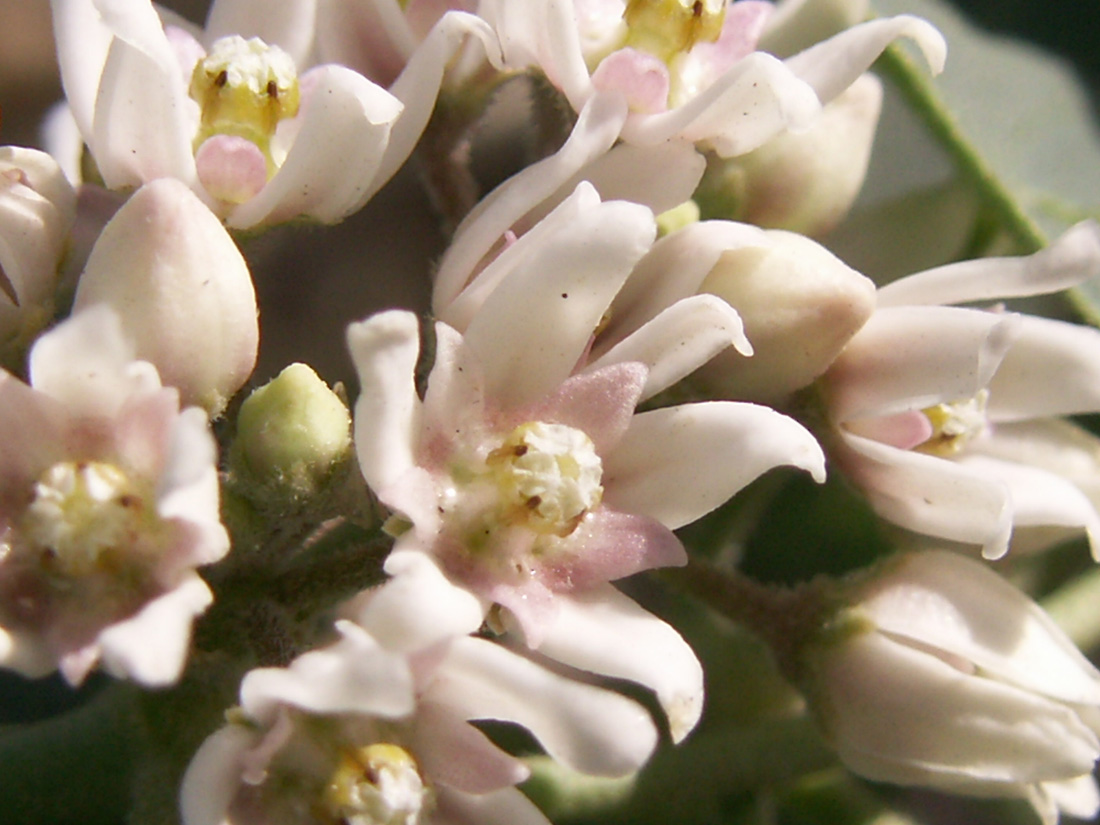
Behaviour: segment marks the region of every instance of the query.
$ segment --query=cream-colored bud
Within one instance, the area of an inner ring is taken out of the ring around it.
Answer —
[[[872,313],[875,303],[875,285],[814,241],[793,233],[773,229],[766,233],[767,245],[742,247],[724,251],[700,287],[700,292],[712,293],[726,300],[740,315],[755,354],[748,359],[730,350],[711,360],[698,374],[713,396],[770,403],[779,402],[821,375]]]
[[[255,364],[259,335],[255,294],[246,262],[222,224],[185,184],[165,177],[140,188],[106,226],[94,247],[78,285],[74,309],[103,302],[116,309],[125,332],[134,341],[138,358],[154,363],[164,383],[179,389],[183,403],[202,406],[213,416],[221,413],[230,397],[245,383]]]
[[[786,131],[752,152],[736,158],[711,161],[701,186],[700,198],[704,200],[704,213],[738,220],[769,228],[786,229],[819,238],[834,227],[848,212],[859,193],[866,175],[883,97],[882,81],[867,73],[823,109],[820,115],[806,131]]]
[[[253,392],[242,404],[238,417],[238,431],[231,458],[239,471],[244,470],[249,476],[277,493],[296,495],[308,495],[316,491],[339,462],[349,457],[351,448],[351,419],[347,406],[309,366],[298,363],[287,367],[272,381]]]

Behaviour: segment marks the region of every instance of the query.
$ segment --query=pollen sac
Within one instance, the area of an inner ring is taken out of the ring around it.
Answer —
[[[956,454],[975,438],[983,433],[988,425],[986,410],[989,392],[984,389],[972,398],[959,401],[943,403],[922,410],[923,414],[927,417],[933,428],[933,435],[917,447],[918,450],[940,456],[950,456]]]
[[[196,65],[191,77],[190,94],[200,105],[202,112],[201,127],[195,141],[196,148],[213,135],[233,135],[252,141],[267,155],[269,141],[280,121],[295,116],[299,110],[300,96],[297,72],[293,59],[278,47],[268,45],[258,38],[247,39],[234,35],[216,40],[209,54]]]
[[[625,45],[652,54],[668,63],[679,54],[690,51],[698,42],[714,42],[720,37],[725,18],[727,0],[628,0],[624,18],[629,31]]]
[[[497,482],[505,518],[524,525],[539,533],[566,536],[574,531],[587,512],[597,506],[602,498],[602,464],[591,439],[582,431],[565,425],[541,422],[526,422],[512,431],[501,446],[489,455],[488,461]]]

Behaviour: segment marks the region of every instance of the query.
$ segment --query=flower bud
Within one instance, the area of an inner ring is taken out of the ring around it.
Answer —
[[[32,149],[6,146],[0,148],[0,292],[0,362],[12,367],[21,366],[23,350],[53,316],[60,263],[66,249],[75,214],[76,195],[58,165],[48,154]]]
[[[877,569],[852,581],[840,607],[823,621],[795,655],[794,675],[832,744],[848,767],[867,778],[906,785],[919,785],[975,795],[1029,798],[1043,814],[1053,805],[1078,811],[1089,787],[1065,800],[1066,792],[1083,783],[1091,787],[1090,775],[1100,751],[1097,735],[1100,675],[1045,612],[981,563],[946,551],[896,556]]]
[[[242,404],[238,417],[238,432],[231,457],[239,471],[244,470],[252,478],[282,493],[305,496],[315,492],[341,460],[350,456],[350,414],[344,402],[305,364],[296,363],[287,367],[274,379],[251,394]]]
[[[102,302],[115,308],[126,332],[134,341],[138,357],[155,365],[165,384],[179,388],[184,403],[202,406],[215,417],[249,376],[256,361],[259,335],[255,295],[247,265],[228,233],[214,215],[182,182],[163,177],[140,188],[109,222],[94,247],[78,284],[74,310]]]
[[[764,234],[768,245],[738,247],[724,251],[698,290],[718,295],[735,308],[743,320],[746,333],[755,353],[747,359],[730,350],[711,360],[697,373],[711,395],[773,404],[810,383],[825,370],[875,309],[875,285],[815,242],[793,233],[773,229]]]
[[[713,159],[703,180],[699,196],[706,213],[770,228],[778,228],[818,237],[829,231],[847,214],[865,179],[882,102],[882,83],[872,75],[865,74],[824,108],[820,116],[806,130],[785,132],[745,155],[727,160]]]

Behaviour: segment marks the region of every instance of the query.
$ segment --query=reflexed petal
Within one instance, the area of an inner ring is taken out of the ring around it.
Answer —
[[[386,560],[384,569],[393,578],[371,593],[365,607],[357,617],[357,621],[389,650],[411,652],[424,649],[449,637],[471,633],[480,627],[484,614],[480,601],[466,590],[453,585],[438,568],[430,556],[418,551],[394,551]]]
[[[1100,675],[1053,621],[1040,607],[984,564],[956,553],[940,551],[904,555],[884,576],[876,578],[868,596],[861,600],[861,608],[867,611],[880,631],[897,640],[908,640],[916,646],[943,651],[977,665],[981,674],[1066,703],[1100,704]]]
[[[1019,316],[945,307],[900,307],[876,311],[860,331],[854,336],[826,374],[832,417],[838,421],[896,413],[974,397],[991,379],[1019,331]]]
[[[414,452],[421,410],[414,383],[414,371],[419,352],[418,320],[411,312],[393,310],[378,314],[364,321],[349,325],[347,332],[348,343],[360,383],[360,394],[354,409],[354,439],[360,467],[367,482],[375,492],[382,490],[415,465]]]
[[[836,457],[846,473],[860,488],[875,511],[887,520],[919,533],[962,542],[982,545],[984,554],[990,558],[1000,557],[1007,549],[1012,523],[1011,499],[1007,486],[998,478],[988,476],[949,460],[917,452],[901,450],[847,433],[843,437],[844,448]]]
[[[496,644],[467,636],[452,643],[424,698],[453,708],[469,719],[494,719],[516,722],[530,730],[551,756],[584,773],[613,776],[630,773],[642,765],[656,745],[656,731],[648,714],[640,705],[618,694],[559,676]],[[538,702],[531,702],[529,697],[540,697]]]
[[[1044,250],[1027,257],[993,257],[970,260],[946,265],[905,277],[884,286],[877,291],[879,307],[926,304],[953,304],[1046,294],[1074,286],[1100,272],[1100,228],[1094,220],[1076,224]]]
[[[413,748],[424,771],[432,780],[471,794],[484,794],[525,781],[531,773],[524,763],[500,750],[484,734],[448,709],[429,702],[421,702],[417,709]]]
[[[1005,421],[1100,411],[1100,331],[1094,328],[1033,316],[1021,315],[1018,334],[991,380],[989,414],[992,421]]]
[[[560,594],[587,590],[644,570],[672,566],[682,566],[687,563],[687,555],[680,541],[667,527],[647,516],[617,512],[601,506],[589,515],[569,538],[569,548],[573,550],[571,557],[560,562],[548,561],[539,572],[548,588],[561,584]],[[538,647],[542,642],[529,638],[529,646]]]
[[[909,784],[926,781],[925,766],[961,781],[1016,783],[1075,777],[1090,770],[1100,751],[1096,737],[1069,708],[1010,685],[964,673],[924,650],[914,649],[872,632],[847,640],[821,663],[821,684],[844,700],[831,703],[829,733],[843,761],[868,778]],[[904,763],[890,762],[904,755]]]
[[[479,355],[485,374],[487,396],[504,409],[532,402],[561,384],[569,376],[585,350],[604,312],[636,263],[652,243],[656,230],[651,211],[641,206],[620,201],[593,204],[583,217],[553,238],[545,238],[536,246],[526,246],[524,256],[512,273],[487,296],[465,333],[466,343]]]
[[[298,66],[305,64],[314,41],[314,22],[318,0],[281,0],[277,3],[258,4],[253,0],[214,0],[207,15],[205,30],[207,43],[212,43],[219,38],[235,34],[247,39],[258,37],[267,44],[278,46],[289,54]]]
[[[667,112],[630,118],[623,130],[623,139],[645,145],[652,145],[677,137],[706,144],[723,157],[731,157],[747,153],[788,127],[795,129],[807,126],[820,111],[820,104],[812,89],[798,78],[776,57],[756,51],[740,61],[696,97]]]
[[[52,22],[57,45],[58,60],[66,99],[79,131],[90,138],[93,131],[92,127],[100,79],[113,37],[112,31],[104,20],[95,0],[51,0]]]
[[[907,15],[874,20],[854,26],[788,59],[785,64],[793,73],[813,87],[821,103],[827,103],[846,89],[872,64],[891,42],[901,37],[911,38],[920,49],[934,74],[942,72],[946,58],[947,46],[943,37],[935,27],[923,19]]]
[[[1086,495],[1069,481],[1047,470],[979,455],[967,454],[957,459],[961,464],[999,479],[1008,486],[1012,504],[1013,522],[1015,526],[1060,526],[1083,529],[1087,533],[1094,558],[1100,559],[1100,514]]]
[[[466,287],[478,264],[510,229],[531,210],[536,208],[586,165],[606,152],[614,144],[627,114],[625,105],[618,96],[596,95],[581,112],[569,138],[559,151],[545,159],[528,167],[499,186],[470,211],[460,224],[437,272],[433,294],[433,309],[444,321],[449,319],[448,308]],[[453,319],[448,321],[462,330],[466,323],[457,324]]]
[[[646,611],[611,586],[606,586],[562,596],[556,600],[557,610],[552,621],[547,627],[539,652],[556,660],[580,669],[637,682],[653,690],[667,715],[673,742],[679,742],[694,728],[702,712],[704,685],[702,668],[691,648],[672,626]]]
[[[0,453],[3,457],[0,467],[0,500],[5,508],[22,508],[25,504],[27,491],[44,470],[64,456],[69,435],[69,418],[62,403],[46,394],[38,392],[4,371],[0,370]]]
[[[231,724],[216,732],[206,739],[193,757],[183,778],[180,793],[180,811],[185,825],[225,825],[228,810],[241,785],[242,757],[255,743],[258,734],[242,726]]]
[[[761,246],[767,244],[765,232],[760,228],[728,221],[706,221],[692,224],[657,241],[639,263],[613,302],[608,323],[599,336],[593,351],[595,357],[601,356],[607,347],[619,342],[680,300],[696,294],[724,251],[745,246]]]
[[[436,322],[435,357],[424,398],[423,409],[423,429],[419,439],[418,449],[420,459],[432,466],[441,466],[448,458],[453,445],[476,437],[485,426],[484,385],[483,376],[475,355],[465,344],[458,332],[441,322]]]
[[[288,668],[260,668],[249,672],[241,683],[241,707],[251,716],[261,722],[272,720],[279,704],[287,704],[305,711],[319,714],[354,713],[394,718],[411,714],[415,707],[412,676],[405,656],[384,649],[365,631],[350,622],[338,621],[336,627],[342,637],[335,645],[298,656]]]
[[[372,184],[365,194],[364,201],[374,194],[401,167],[416,145],[434,108],[445,70],[460,47],[472,36],[480,42],[489,61],[495,66],[500,66],[499,47],[493,32],[483,21],[472,15],[456,12],[443,15],[413,53],[401,74],[390,88],[390,92],[404,107],[402,115],[395,123],[389,142],[385,148]]]
[[[1093,775],[1089,773],[1075,778],[1058,782],[1046,782],[1041,785],[1043,792],[1052,800],[1058,811],[1083,820],[1093,819],[1100,808],[1100,791],[1097,787],[1097,782]]]
[[[629,430],[611,455],[604,458],[604,504],[616,510],[650,515],[672,529],[688,524],[714,509],[767,470],[786,464],[808,470],[818,482],[825,479],[824,455],[811,434],[792,419],[763,406],[730,402],[705,402],[660,409],[636,415]]]
[[[301,126],[282,166],[257,196],[235,208],[226,220],[228,226],[247,229],[262,222],[276,223],[304,215],[326,223],[334,223],[359,209],[374,191],[380,163],[394,123],[402,109],[400,102],[386,91],[349,69],[332,65],[316,68],[315,83],[300,112]]]
[[[135,187],[161,177],[172,177],[194,187],[196,171],[191,140],[197,126],[198,106],[187,96],[174,55],[157,18],[149,6],[157,31],[137,31],[129,41],[120,35],[112,42],[103,71],[96,101],[92,135],[85,135],[91,147],[100,173],[109,189]],[[140,10],[145,4],[133,3],[127,8]]]
[[[98,638],[104,668],[114,676],[131,678],[147,686],[165,686],[177,681],[185,663],[194,618],[204,612],[214,598],[210,589],[197,574],[192,573],[173,590],[145,604],[136,615],[105,628]]]
[[[742,321],[737,312],[724,301],[712,295],[697,295],[679,301],[617,343],[603,355],[588,365],[587,372],[611,363],[637,361],[645,364],[649,369],[647,381],[640,400],[648,399],[680,380],[719,353],[733,345],[742,356],[752,355],[752,347],[744,334]]]

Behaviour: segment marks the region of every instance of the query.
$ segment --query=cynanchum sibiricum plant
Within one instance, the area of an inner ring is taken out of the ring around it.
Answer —
[[[1048,246],[940,107],[926,77],[944,68],[946,40],[931,22],[908,13],[875,19],[863,0],[213,0],[201,24],[146,0],[50,0],[64,98],[43,129],[48,150],[0,146],[0,659],[15,684],[47,677],[82,689],[65,715],[0,730],[0,808],[4,821],[208,825],[544,825],[549,822],[883,822],[901,809],[882,783],[1029,802],[1045,824],[1099,813],[1100,675],[1074,644],[1100,644],[1098,557],[1100,492],[1100,332],[1072,321],[1099,316],[1085,290],[1044,317],[1015,299],[1054,295],[1100,275],[1100,227],[1065,206]],[[970,220],[963,259],[911,265],[894,242],[892,271],[922,271],[889,283],[858,256],[900,236],[929,256],[949,245],[898,204],[860,197],[865,178],[884,175],[871,150],[895,88],[954,156]],[[303,362],[327,341],[343,372]],[[111,755],[112,769],[98,773],[73,754]]]

